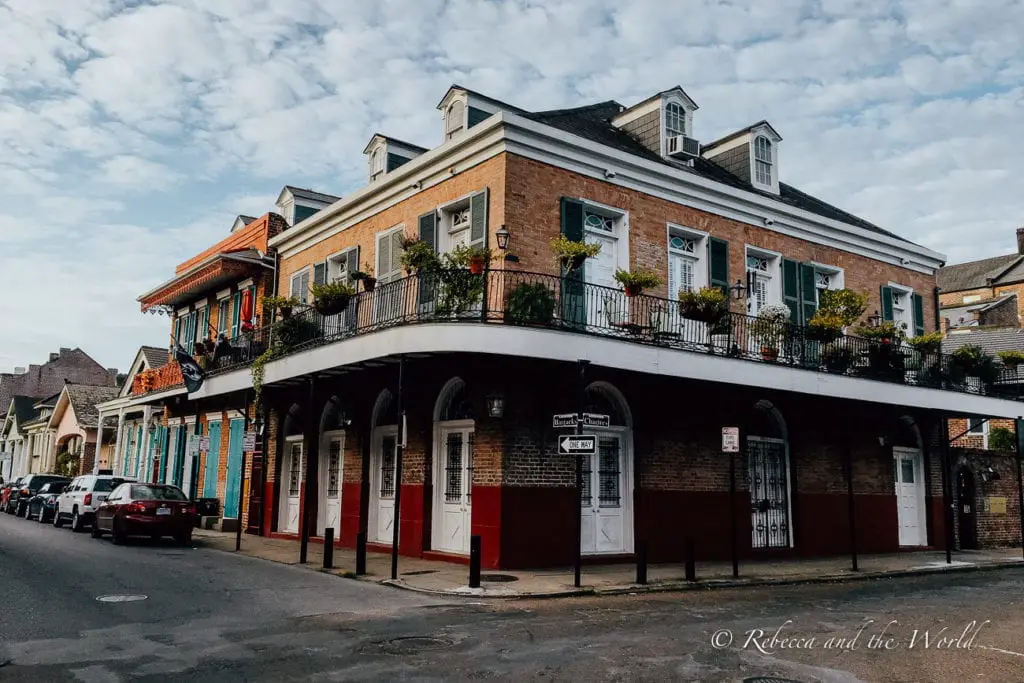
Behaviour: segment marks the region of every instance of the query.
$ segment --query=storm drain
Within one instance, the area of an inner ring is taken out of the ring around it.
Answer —
[[[378,643],[378,647],[385,653],[399,655],[408,655],[450,648],[454,642],[445,638],[430,636],[409,636],[407,637],[400,637]]]
[[[95,599],[100,602],[113,603],[133,602],[138,601],[145,600],[149,597],[145,595],[139,595],[123,594],[121,595],[116,594],[112,595],[107,595],[99,596]]]
[[[513,582],[518,580],[518,577],[506,574],[482,574],[480,578],[481,582],[494,582],[498,583]]]

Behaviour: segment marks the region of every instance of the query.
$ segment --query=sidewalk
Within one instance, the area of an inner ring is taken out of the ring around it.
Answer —
[[[468,588],[468,566],[399,556],[399,579],[391,581],[390,554],[371,552],[367,554],[367,574],[359,579],[422,592],[450,595],[486,597],[551,597],[584,594],[617,594],[673,590],[701,590],[727,587],[856,580],[955,571],[972,571],[1024,565],[1020,548],[1002,548],[989,550],[954,552],[951,565],[946,564],[944,551],[924,551],[882,555],[863,555],[858,558],[859,572],[851,572],[849,556],[816,559],[757,561],[740,561],[738,580],[733,578],[731,562],[699,562],[696,566],[697,582],[686,582],[683,564],[649,564],[647,585],[637,585],[634,564],[584,565],[582,569],[582,588],[573,587],[573,568],[482,572],[481,588]],[[299,564],[299,541],[243,535],[240,554],[286,564]],[[196,545],[234,553],[236,534],[196,529],[193,537]],[[332,573],[355,578],[355,553],[353,549],[335,547]],[[308,544],[308,568],[321,570],[323,554],[322,543]]]

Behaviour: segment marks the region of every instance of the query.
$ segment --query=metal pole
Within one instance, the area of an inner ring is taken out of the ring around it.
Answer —
[[[940,440],[943,494],[945,537],[946,563],[951,565],[951,555],[953,540],[953,519],[949,471],[950,467],[949,456],[949,439],[947,419],[944,412],[940,416]]]
[[[334,527],[329,527],[325,529],[324,536],[323,565],[323,569],[333,569],[334,534]]]
[[[848,514],[852,571],[856,572],[859,571],[858,564],[858,557],[856,531],[856,514],[853,482],[852,459],[853,458],[851,441],[852,435],[848,427],[847,432],[845,460],[845,466],[847,482],[848,504]]]
[[[315,375],[311,375],[309,385],[309,393],[308,410],[304,412],[305,467],[303,497],[302,526],[300,540],[300,555],[299,564],[307,563],[310,533],[309,524],[312,505],[311,503],[312,487],[310,479],[310,474],[313,454],[316,450],[314,441],[318,438],[317,429],[319,425],[313,414],[315,402]]]
[[[735,453],[729,453],[729,477],[730,487],[729,498],[730,536],[732,567],[733,578],[739,578],[737,535],[736,498],[735,463]]]
[[[481,543],[481,536],[477,535],[472,535],[470,539],[470,554],[469,577],[469,587],[474,588],[479,588],[481,579],[481,554],[482,550]]]
[[[1018,498],[1021,537],[1022,543],[1022,554],[1024,554],[1024,480],[1022,480],[1021,446],[1022,430],[1024,426],[1024,420],[1019,416],[1015,422],[1015,455],[1017,474]]]
[[[576,489],[576,501],[575,508],[576,520],[574,578],[574,586],[578,588],[581,584],[581,566],[582,554],[581,550],[582,534],[582,501],[583,479],[583,454],[577,454],[576,459],[575,479]],[[585,405],[585,387],[586,369],[590,362],[589,360],[577,359],[577,391],[578,407],[576,428],[575,432],[577,436],[582,435],[583,425],[583,416]]]
[[[404,364],[404,358],[399,357],[398,370],[397,407],[398,423],[398,437],[396,441],[396,471],[394,514],[391,567],[391,580],[397,580],[398,572],[398,561],[400,534],[402,474],[403,470],[404,443],[406,438],[405,429],[405,418],[403,410],[402,399]]]

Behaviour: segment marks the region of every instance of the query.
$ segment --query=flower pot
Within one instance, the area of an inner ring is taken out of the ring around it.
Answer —
[[[475,257],[470,259],[468,263],[471,274],[478,275],[483,274],[485,263],[483,257]]]
[[[771,362],[774,362],[778,359],[779,351],[778,349],[770,347],[762,347],[761,350],[763,360]]]
[[[279,308],[281,319],[287,319],[291,317],[293,310],[293,306],[282,306]]]
[[[586,256],[580,255],[581,256],[565,257],[560,258],[563,267],[568,274],[574,272],[583,266],[587,258]]]
[[[625,285],[624,288],[625,296],[630,297],[639,296],[642,292],[642,288],[637,285]]]
[[[374,291],[377,281],[376,277],[366,277],[362,279],[364,291],[370,292]]]
[[[322,297],[314,301],[314,307],[321,315],[334,315],[345,311],[349,305],[350,295],[344,293],[344,295],[328,297]]]

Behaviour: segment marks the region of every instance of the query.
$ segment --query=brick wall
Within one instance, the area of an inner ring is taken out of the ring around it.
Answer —
[[[979,549],[1012,546],[1019,547],[1021,542],[1019,494],[1017,488],[1017,475],[1015,462],[1011,454],[988,451],[971,448],[951,449],[951,459],[954,464],[951,479],[956,511],[968,501],[960,500],[956,477],[959,468],[968,468],[973,475],[975,484],[974,506]],[[991,498],[1002,498],[1006,508],[1004,512],[994,511],[990,504]],[[982,474],[989,466],[998,474],[998,478],[987,483],[983,481]],[[954,514],[954,526],[959,544],[961,538],[959,514]]]
[[[948,423],[948,430],[951,446],[970,449],[983,449],[987,447],[984,435],[965,434],[969,424],[966,418],[949,418]],[[1008,429],[1011,433],[1015,433],[1015,421],[1010,419],[999,419],[993,418],[988,421],[989,434],[996,428]]]

